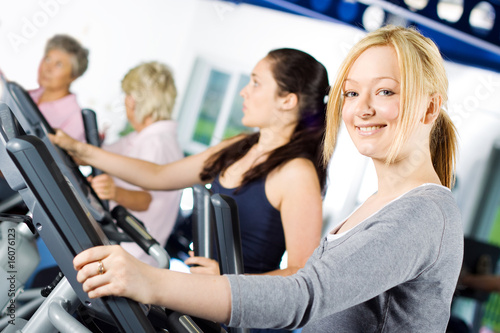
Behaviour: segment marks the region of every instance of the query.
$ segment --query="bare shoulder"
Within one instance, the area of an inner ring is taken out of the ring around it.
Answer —
[[[270,173],[266,181],[266,193],[272,205],[281,211],[282,205],[287,202],[296,208],[306,205],[310,208],[313,205],[321,205],[321,192],[319,179],[313,162],[305,158],[296,158],[287,162]]]
[[[305,176],[316,175],[316,170],[314,165],[312,161],[306,158],[295,158],[283,164],[280,168],[278,172],[285,177],[301,177],[301,175]]]
[[[272,175],[273,180],[287,187],[295,185],[303,186],[304,182],[308,183],[315,180],[319,182],[315,167],[312,161],[308,159],[304,158],[296,158],[287,162],[272,172],[271,177]]]

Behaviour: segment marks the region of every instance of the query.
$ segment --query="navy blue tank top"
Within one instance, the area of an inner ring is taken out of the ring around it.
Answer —
[[[213,180],[211,189],[213,193],[217,193],[231,196],[237,203],[239,216],[244,267],[245,273],[262,273],[278,269],[283,254],[286,248],[283,228],[280,213],[277,209],[272,206],[268,200],[265,193],[265,179],[260,179],[249,183],[240,188],[238,192],[234,194],[235,188],[224,188],[219,181],[219,175]]]

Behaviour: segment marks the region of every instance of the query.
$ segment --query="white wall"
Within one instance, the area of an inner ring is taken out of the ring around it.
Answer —
[[[500,139],[500,74],[471,67],[460,66],[448,63],[447,68],[450,84],[449,92],[450,96],[449,110],[451,117],[459,132],[459,154],[457,170],[457,185],[454,191],[458,203],[462,211],[466,234],[468,234],[472,226],[475,210],[479,202],[482,188],[487,180],[484,174],[486,166],[494,141]]]
[[[242,4],[238,5],[222,1],[196,0],[110,0],[104,1],[42,0],[2,1],[0,3],[0,67],[7,77],[18,82],[27,88],[36,88],[36,71],[46,40],[57,33],[69,33],[78,39],[91,50],[89,71],[72,86],[82,106],[96,109],[101,126],[109,126],[108,139],[112,141],[125,121],[119,83],[127,70],[142,61],[157,60],[167,63],[173,68],[179,92],[177,111],[184,93],[194,59],[199,55],[220,60],[224,65],[245,68],[250,72],[255,63],[271,49],[281,47],[294,47],[310,53],[326,66],[332,81],[338,66],[349,48],[363,35],[360,31],[342,24],[320,21]],[[450,79],[450,111],[460,130],[462,154],[459,161],[459,176],[466,185],[457,191],[457,198],[463,205],[467,218],[473,210],[473,196],[477,197],[478,182],[474,177],[479,178],[492,140],[497,135],[500,121],[500,74],[448,63],[447,68]],[[374,190],[373,177],[363,177],[365,166],[370,164],[356,153],[349,139],[342,134],[339,146],[330,166],[330,186],[325,201],[325,217],[333,224],[352,209],[356,203]]]
[[[196,3],[194,1],[156,0],[135,1],[131,0],[116,1],[34,0],[0,1],[0,67],[8,78],[16,81],[28,89],[37,87],[37,69],[47,39],[58,33],[66,33],[75,37],[90,50],[88,71],[72,85],[72,90],[76,93],[81,106],[92,108],[98,113],[100,125],[111,126],[110,138],[115,139],[115,132],[122,128],[126,120],[123,105],[123,97],[120,93],[120,81],[129,69],[143,61],[160,60],[172,66],[175,72],[182,67],[184,45],[189,42],[187,35],[190,29]]]

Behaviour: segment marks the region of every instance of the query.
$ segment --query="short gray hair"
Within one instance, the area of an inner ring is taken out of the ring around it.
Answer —
[[[55,36],[48,40],[45,49],[45,55],[47,55],[50,51],[55,49],[64,51],[70,55],[72,63],[72,68],[71,73],[72,77],[77,78],[84,74],[87,69],[88,65],[88,57],[89,51],[80,44],[76,39],[72,37],[67,35],[62,35],[60,34]]]

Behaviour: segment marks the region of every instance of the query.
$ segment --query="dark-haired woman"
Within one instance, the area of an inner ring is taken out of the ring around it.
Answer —
[[[246,126],[259,128],[257,133],[233,137],[203,152],[170,164],[160,165],[112,154],[95,147],[73,140],[59,130],[52,140],[81,160],[125,181],[152,190],[172,190],[212,182],[214,192],[232,195],[236,200],[240,214],[243,254],[246,273],[257,274],[290,275],[302,268],[313,251],[318,246],[321,235],[322,215],[322,193],[326,176],[321,161],[321,145],[325,124],[325,111],[324,98],[329,86],[326,70],[323,65],[304,52],[292,49],[278,49],[271,52],[256,65],[251,74],[251,81],[241,92],[244,102],[242,123]],[[185,263],[201,265],[191,269],[193,273],[218,273],[217,263],[209,259],[193,257]],[[286,269],[278,268],[285,249],[289,255]]]

